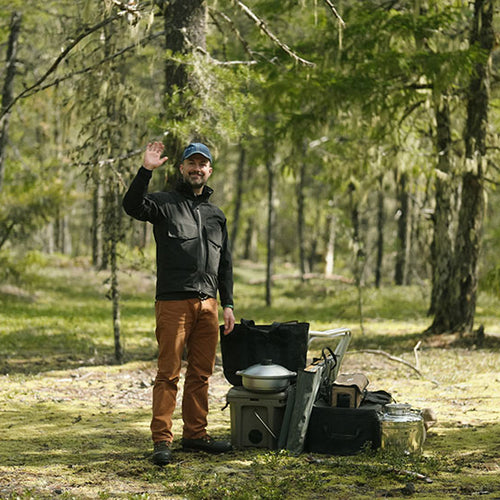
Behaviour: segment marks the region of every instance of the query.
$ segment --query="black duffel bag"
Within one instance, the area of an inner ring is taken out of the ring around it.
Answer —
[[[313,407],[310,418],[304,448],[308,452],[336,455],[351,455],[361,452],[366,449],[378,449],[381,444],[381,428],[380,413],[382,409],[382,405],[363,405],[357,408],[344,408],[330,407],[320,400]]]
[[[309,323],[293,321],[280,323],[276,322],[270,325],[256,325],[254,321],[241,319],[241,324],[236,324],[232,332],[224,336],[224,326],[220,326],[221,351],[224,375],[228,382],[235,386],[242,386],[242,377],[235,374],[239,370],[243,370],[266,359],[270,359],[273,363],[283,366],[291,371],[298,371],[306,366],[309,330]]]

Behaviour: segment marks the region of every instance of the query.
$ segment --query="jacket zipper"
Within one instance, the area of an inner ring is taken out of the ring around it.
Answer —
[[[199,248],[198,255],[198,271],[197,273],[198,277],[198,281],[197,285],[198,289],[198,292],[202,293],[201,286],[201,278],[204,274],[206,269],[206,255],[207,251],[205,243],[203,237],[203,229],[200,209],[198,205],[194,209],[195,214],[198,228]]]

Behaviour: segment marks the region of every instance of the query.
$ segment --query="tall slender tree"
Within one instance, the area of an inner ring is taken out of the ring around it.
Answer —
[[[16,11],[11,15],[10,30],[6,58],[5,73],[2,94],[0,120],[0,191],[2,190],[4,177],[5,152],[7,143],[10,113],[9,109],[13,99],[13,86],[16,73],[17,55],[18,42],[22,18],[21,13]]]
[[[467,94],[466,121],[464,132],[465,153],[463,171],[461,178],[460,205],[449,284],[447,293],[437,296],[433,309],[435,316],[429,331],[437,333],[449,332],[470,333],[473,327],[476,308],[478,277],[478,264],[480,252],[485,205],[485,174],[487,162],[487,131],[490,89],[490,59],[495,41],[493,24],[494,0],[475,0],[474,5],[474,12],[470,34],[470,46],[479,48],[481,56],[475,66],[471,77]]]

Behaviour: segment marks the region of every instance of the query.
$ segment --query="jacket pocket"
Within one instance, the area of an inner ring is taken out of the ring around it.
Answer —
[[[199,244],[198,231],[197,225],[189,221],[183,221],[181,224],[174,221],[169,221],[167,228],[167,250],[168,262],[164,263],[169,268],[174,268],[183,269],[191,271],[197,268],[197,260]]]
[[[173,221],[169,221],[167,231],[168,237],[181,240],[187,240],[194,239],[198,237],[198,229],[196,224],[188,221],[184,221],[180,224],[176,223]]]
[[[208,247],[208,271],[216,275],[218,271],[219,264],[222,245],[223,236],[222,231],[220,224],[208,224],[206,228],[207,233]]]

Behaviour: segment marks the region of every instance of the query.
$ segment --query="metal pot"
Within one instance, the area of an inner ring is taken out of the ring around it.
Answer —
[[[275,364],[269,359],[265,359],[262,363],[253,365],[243,370],[236,371],[236,375],[242,376],[243,387],[249,391],[265,393],[281,392],[287,388],[290,382],[290,378],[296,376],[297,374],[280,365]]]
[[[416,453],[421,453],[426,435],[423,417],[420,411],[412,408],[410,404],[395,404],[386,404],[384,408],[384,413],[381,420],[381,427],[382,431],[381,442],[381,448],[389,448],[405,454]]]

